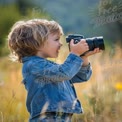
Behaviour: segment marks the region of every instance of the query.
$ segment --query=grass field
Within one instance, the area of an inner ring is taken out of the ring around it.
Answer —
[[[110,58],[109,54],[98,54],[91,57],[90,58],[93,70],[93,74],[91,78],[88,82],[86,82],[79,84],[75,84],[76,92],[77,90],[78,97],[82,103],[82,105],[84,109],[84,114],[80,115],[74,115],[73,118],[73,122],[85,122],[122,122],[122,52],[121,50],[117,50],[117,55],[116,55],[111,58]],[[26,92],[24,87],[22,83],[21,82],[22,78],[21,73],[21,64],[14,63],[10,61],[8,57],[2,57],[4,58],[0,58],[0,122],[27,122],[28,120],[29,115],[27,112],[25,104],[26,98]],[[62,61],[61,56],[57,61],[61,62]]]

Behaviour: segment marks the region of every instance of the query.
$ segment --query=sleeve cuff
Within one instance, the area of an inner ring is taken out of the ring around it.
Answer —
[[[82,66],[82,70],[89,70],[91,68],[91,64],[90,63],[86,66]]]
[[[78,63],[78,64],[83,62],[83,60],[78,56],[72,53],[70,53],[68,57],[68,61],[71,62]],[[69,59],[69,57],[70,57],[70,58]]]

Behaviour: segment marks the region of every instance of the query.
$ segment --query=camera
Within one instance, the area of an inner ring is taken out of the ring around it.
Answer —
[[[104,41],[102,36],[98,36],[100,37],[85,38],[86,41],[89,47],[89,50],[87,51],[92,51],[96,48],[98,48],[102,50],[106,50],[105,49]],[[82,40],[80,39],[84,39],[84,36],[79,34],[71,34],[66,37],[66,41],[68,44],[71,40],[72,39],[73,39],[75,44],[79,42],[80,41]],[[81,55],[81,56],[85,55],[86,51],[85,53]]]

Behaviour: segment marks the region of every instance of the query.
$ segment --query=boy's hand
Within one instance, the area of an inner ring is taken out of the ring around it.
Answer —
[[[89,48],[88,44],[87,44],[85,39],[81,39],[81,41],[77,42],[79,43],[74,44],[74,40],[72,39],[70,42],[70,49],[71,53],[73,53],[79,56],[85,52],[89,50]]]
[[[92,51],[85,52],[87,53],[83,56],[80,57],[84,60],[84,62],[82,66],[87,66],[89,63],[88,57],[97,53],[99,53],[103,50],[99,50],[99,48],[96,48]]]
[[[88,51],[83,57],[85,56],[86,57],[93,55],[97,53],[99,53],[103,51],[98,48],[96,48],[92,51]],[[81,57],[82,57],[82,56],[81,55]]]

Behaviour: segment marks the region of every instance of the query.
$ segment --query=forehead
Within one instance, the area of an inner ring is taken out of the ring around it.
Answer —
[[[63,34],[57,33],[50,33],[48,36],[48,38],[61,38],[59,37]]]

